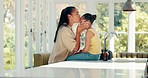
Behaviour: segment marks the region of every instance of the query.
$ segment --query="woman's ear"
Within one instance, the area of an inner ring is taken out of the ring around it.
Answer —
[[[72,17],[69,13],[68,15],[68,19],[71,19]]]

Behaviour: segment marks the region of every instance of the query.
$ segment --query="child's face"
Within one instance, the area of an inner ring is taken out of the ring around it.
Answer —
[[[91,26],[91,24],[89,20],[86,20],[82,18],[81,19],[80,23],[83,24],[83,23],[87,23],[89,25],[84,25],[86,29],[89,29]]]

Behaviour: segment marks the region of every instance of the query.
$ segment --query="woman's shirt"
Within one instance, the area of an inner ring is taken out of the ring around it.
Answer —
[[[63,27],[59,29],[56,41],[52,50],[51,54],[50,55],[49,62],[47,63],[54,63],[64,61],[67,57],[67,56],[71,55],[76,44],[75,36],[70,27],[69,26],[65,27],[67,26],[63,26]]]
[[[91,40],[90,46],[88,52],[92,54],[101,54],[101,44],[99,36],[95,30],[93,29],[88,29],[88,31],[90,31],[94,33],[94,35],[91,39]]]

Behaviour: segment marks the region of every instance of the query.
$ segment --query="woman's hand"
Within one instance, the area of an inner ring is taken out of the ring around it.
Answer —
[[[85,30],[85,26],[81,25],[80,24],[77,28],[77,32],[80,33]]]
[[[84,24],[79,24],[78,28],[77,26],[76,37],[76,43],[75,47],[73,51],[75,52],[79,50],[80,46],[80,38],[81,32],[85,30],[86,29],[85,25],[90,25],[87,23],[82,23]]]

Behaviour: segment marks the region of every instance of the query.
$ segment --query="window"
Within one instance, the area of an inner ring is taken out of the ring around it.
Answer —
[[[14,0],[11,0],[7,1],[9,0],[4,0],[4,22],[3,26],[4,30],[4,68],[7,70],[14,69],[15,67],[15,28],[14,15],[15,17],[14,13],[15,15],[14,8]]]
[[[36,53],[47,52],[47,46],[49,46],[48,43],[49,39],[48,41],[49,34],[48,32],[49,28],[48,30],[49,22],[48,24],[49,16],[49,2],[45,0],[46,1],[41,1],[39,0],[39,2],[36,0],[31,1],[33,2],[29,2],[29,0],[25,0],[25,31],[26,29],[25,34],[25,67],[32,67],[34,62],[33,58],[33,54]]]
[[[136,14],[136,36],[135,34],[136,39],[136,43],[135,44],[136,48],[136,52],[148,52],[148,11],[147,6],[148,8],[148,2],[137,2],[136,5],[136,11],[137,9]]]
[[[128,50],[128,46],[127,48],[128,44],[128,33],[127,35],[128,27],[128,13],[127,12],[123,12],[122,9],[122,7],[123,3],[115,3],[114,6],[114,31],[118,33],[119,38],[114,40],[115,42],[115,49],[114,47],[116,53],[117,52],[127,52]]]
[[[107,32],[109,28],[109,21],[108,8],[108,4],[106,3],[99,3],[97,4],[96,5],[96,12],[97,18],[95,24],[96,27],[98,32]]]
[[[100,35],[101,43],[102,49],[104,45],[104,38],[105,32],[108,32],[109,30],[109,18],[108,5],[107,3],[97,3],[96,6],[96,10],[95,10],[97,17],[96,21],[94,23],[96,31],[98,31]],[[107,41],[106,46],[108,46],[108,38]]]

